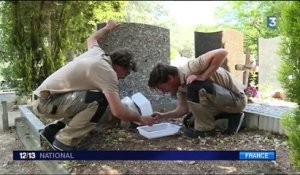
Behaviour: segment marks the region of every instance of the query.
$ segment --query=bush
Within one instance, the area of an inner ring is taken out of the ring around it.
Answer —
[[[280,81],[282,86],[285,90],[287,95],[291,101],[296,102],[299,106],[300,102],[300,50],[299,52],[300,44],[299,36],[300,30],[300,10],[299,12],[300,4],[297,0],[292,2],[290,2],[288,6],[282,8],[282,17],[281,22],[279,26],[282,34],[282,38],[283,42],[281,46],[280,54],[282,59],[282,63],[280,68],[278,77]],[[288,114],[282,119],[283,125],[287,132],[289,140],[288,141],[290,148],[291,156],[293,163],[298,170],[300,170],[300,109],[298,105],[298,109],[293,112]]]
[[[282,63],[279,72],[279,79],[289,98],[293,101],[299,104],[300,102],[300,62],[300,50],[299,52],[300,44],[299,36],[300,30],[300,12],[299,10],[300,6],[300,2],[291,2],[289,6],[285,8],[283,8],[283,12],[282,23],[280,23],[280,27],[282,35],[282,39],[283,41],[281,45],[280,51],[280,55],[282,59]]]
[[[282,123],[287,133],[288,137],[288,144],[290,148],[291,158],[296,169],[297,168],[299,171],[300,167],[300,136],[300,110],[299,108],[294,111],[295,112],[287,113],[282,119]]]

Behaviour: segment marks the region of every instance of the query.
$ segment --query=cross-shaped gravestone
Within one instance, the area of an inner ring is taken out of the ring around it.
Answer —
[[[245,89],[248,85],[248,83],[249,75],[250,71],[254,71],[256,69],[256,65],[254,59],[251,59],[251,55],[249,50],[246,51],[246,56],[245,63],[244,65],[240,64],[236,64],[235,66],[235,70],[242,71],[243,71],[243,84],[245,87]]]

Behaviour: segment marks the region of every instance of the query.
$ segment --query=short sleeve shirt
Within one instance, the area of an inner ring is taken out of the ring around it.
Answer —
[[[112,63],[110,57],[105,56],[103,50],[98,46],[94,46],[84,53],[62,67],[48,77],[34,92],[34,94],[39,96],[40,91],[48,91],[52,94],[57,94],[64,93],[72,91],[93,90],[98,90],[104,93],[118,93],[118,81],[116,73],[112,67]]]
[[[187,91],[186,86],[186,76],[192,74],[199,75],[203,73],[209,66],[210,63],[208,59],[203,55],[202,54],[201,56],[189,61],[184,65],[178,68],[179,72],[179,76],[181,81],[181,85],[178,90],[177,95],[177,97],[182,99],[186,99],[186,95]],[[244,87],[241,81],[240,81],[226,70],[224,68],[220,67],[215,71],[215,72],[211,74],[210,78],[213,82],[230,90],[237,93],[244,92]]]

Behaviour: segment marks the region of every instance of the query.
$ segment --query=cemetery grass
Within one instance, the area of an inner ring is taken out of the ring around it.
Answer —
[[[113,125],[101,124],[87,136],[82,143],[89,144],[90,149],[95,150],[276,150],[277,157],[276,161],[119,161],[60,161],[59,163],[66,169],[75,174],[252,174],[265,173],[270,174],[295,173],[289,158],[289,153],[286,136],[280,135],[258,130],[249,129],[245,129],[237,134],[232,136],[228,136],[218,133],[216,137],[212,137],[193,139],[188,139],[179,135],[175,135],[161,138],[152,139],[148,139],[141,136],[136,129],[129,129],[125,130]]]

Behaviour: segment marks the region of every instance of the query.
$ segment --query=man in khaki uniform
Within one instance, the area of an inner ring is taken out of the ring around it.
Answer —
[[[72,61],[62,67],[48,77],[34,92],[36,100],[33,106],[33,110],[35,114],[41,117],[48,117],[54,119],[62,119],[57,122],[48,125],[40,134],[49,141],[56,150],[75,150],[82,140],[94,127],[104,113],[108,105],[113,115],[122,120],[135,122],[146,125],[153,122],[153,118],[149,117],[142,117],[137,113],[123,106],[120,100],[118,86],[118,79],[123,79],[129,74],[131,70],[136,71],[136,66],[130,51],[126,49],[119,49],[107,54],[99,47],[98,42],[100,42],[118,25],[115,21],[109,20],[105,26],[88,37],[87,42],[88,51],[77,57]]]
[[[173,66],[165,65],[160,63],[151,71],[148,83],[149,87],[153,89],[157,89],[164,93],[169,93],[177,94],[177,106],[174,110],[164,113],[155,112],[153,115],[157,121],[165,119],[182,117],[190,111],[191,111],[194,118],[194,128],[184,128],[182,131],[185,136],[192,138],[210,136],[214,135],[215,123],[215,119],[228,118],[228,128],[225,133],[232,134],[239,130],[244,117],[243,113],[241,111],[245,108],[246,102],[246,97],[244,93],[244,88],[243,84],[227,71],[221,67],[220,68],[226,57],[227,51],[223,49],[217,49],[208,52],[195,59],[188,61],[184,66],[177,68]]]

